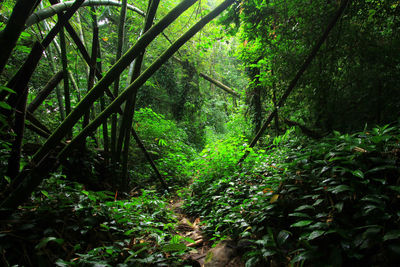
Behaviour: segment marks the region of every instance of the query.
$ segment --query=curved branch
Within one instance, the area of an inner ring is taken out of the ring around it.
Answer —
[[[51,6],[40,10],[31,15],[27,20],[25,26],[27,28],[35,24],[56,14],[65,11],[69,7],[76,1],[69,1],[56,4]],[[85,0],[81,6],[81,7],[86,6],[106,5],[111,6],[121,6],[121,2],[113,0]],[[141,16],[145,17],[145,12],[132,5],[127,4],[127,9],[131,10],[131,11],[135,12]]]

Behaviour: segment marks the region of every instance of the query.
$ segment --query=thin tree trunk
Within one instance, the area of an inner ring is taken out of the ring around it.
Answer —
[[[43,89],[39,92],[34,100],[29,104],[27,109],[32,113],[38,108],[59,83],[63,77],[63,71],[60,71],[54,75],[48,82]]]
[[[27,89],[16,107],[17,109],[15,113],[15,121],[14,128],[15,138],[12,144],[10,155],[8,162],[7,176],[9,176],[13,181],[17,177],[20,168],[21,152],[23,136],[24,136],[25,123],[26,105],[28,91]]]
[[[0,45],[1,49],[0,58],[0,74],[1,74],[8,60],[11,55],[11,53],[14,48],[21,33],[24,29],[25,23],[28,18],[37,5],[41,1],[29,0],[18,0],[14,7],[11,15],[7,22],[6,26],[3,31],[0,32]]]
[[[110,157],[109,150],[109,138],[108,131],[107,120],[104,120],[102,124],[103,141],[104,151],[104,160],[106,165],[110,164],[109,163],[109,155]],[[102,95],[100,99],[100,108],[101,112],[105,109],[106,105],[105,104],[105,99],[104,94]],[[101,59],[101,52],[100,43],[98,38],[97,40],[98,50],[98,58]],[[97,62],[97,69],[101,72],[102,72],[102,68],[101,61]]]
[[[97,53],[98,45],[98,41],[97,43],[98,37],[97,16],[95,15],[96,9],[95,11],[95,7],[91,7],[91,12],[93,31],[92,46],[91,57],[90,66],[95,66],[90,68],[89,74],[88,85],[88,92],[91,90],[94,85],[94,81],[95,77]],[[90,110],[89,108],[85,113],[82,128],[86,127],[89,124]],[[91,107],[93,112],[93,104]],[[91,136],[95,139],[95,135]],[[82,143],[85,144],[85,141]]]
[[[71,111],[71,106],[70,93],[69,84],[68,65],[67,58],[66,45],[64,29],[61,29],[59,37],[60,37],[61,58],[62,63],[63,75],[63,83],[65,107],[66,117]],[[72,130],[68,133],[67,137],[68,139],[72,138]]]
[[[221,82],[215,79],[210,77],[207,75],[203,73],[200,73],[198,74],[206,80],[217,86],[225,91],[230,94],[234,96],[239,98],[241,96],[231,88],[227,86]]]
[[[42,123],[30,112],[27,109],[26,114],[26,120],[30,122],[30,123],[35,125],[35,126],[39,128],[45,132],[48,132],[46,133],[51,134],[51,131]]]
[[[127,191],[128,187],[128,163],[129,153],[130,137],[132,126],[132,121],[134,113],[136,101],[136,92],[134,92],[128,96],[125,107],[123,118],[121,125],[120,134],[121,143],[124,136],[125,135],[124,149],[123,153],[122,164],[122,181],[121,190]],[[149,30],[153,23],[160,0],[151,0],[147,11],[147,15],[145,20],[145,24],[143,30],[143,34]],[[133,75],[132,73],[131,84],[138,77],[140,76],[141,68],[145,52],[144,49],[139,56],[135,59],[134,68]],[[145,153],[149,162],[153,163],[156,174],[167,190],[169,190],[165,182],[162,178],[150,156],[147,152],[136,133],[134,132],[135,139],[140,147]]]
[[[56,91],[57,100],[59,108],[60,118],[62,122],[65,118],[65,111],[63,103],[63,98],[61,92],[61,90],[59,84],[57,84],[55,89]],[[54,73],[56,73],[57,72],[56,65],[54,62],[53,55],[52,47],[50,45],[47,52],[47,57],[50,63],[51,68]]]
[[[279,108],[283,107],[287,98],[295,87],[298,81],[310,64],[317,54],[320,48],[325,41],[333,27],[335,26],[340,17],[344,11],[347,5],[351,0],[343,0],[340,5],[339,9],[329,24],[320,38],[315,45],[296,75],[291,82],[278,103],[277,107],[273,111],[266,120],[263,125],[249,145],[250,148],[254,147],[272,120],[276,115]],[[249,152],[247,150],[238,163],[239,165],[248,156]]]
[[[278,106],[276,94],[277,94],[276,84],[274,79],[273,78],[272,85],[272,99],[275,110]],[[275,124],[275,128],[276,136],[278,136],[280,131],[279,128],[279,118],[278,109],[277,111],[274,120]],[[272,68],[271,73],[272,77],[274,76],[274,72]]]
[[[120,15],[119,25],[118,32],[118,39],[116,55],[116,61],[118,61],[121,56],[123,47],[124,39],[124,29],[126,16],[127,0],[123,0]],[[117,113],[116,113],[112,115],[111,122],[111,159],[113,164],[115,164],[120,160],[118,159],[117,158],[116,148],[117,142]],[[114,85],[113,96],[117,96],[119,92],[119,82],[120,78],[118,74],[118,76],[115,80]],[[140,58],[140,53],[139,56]]]
[[[87,47],[87,45],[85,37],[83,33],[82,24],[79,11],[76,14],[77,22],[79,26],[79,38],[84,46],[85,47]],[[67,23],[65,27],[68,32],[69,32],[70,36],[74,39],[71,34],[71,29],[75,34],[77,39],[78,37],[75,32],[70,23]],[[86,65],[86,76],[88,79],[90,71],[90,66],[88,65]],[[96,24],[97,26],[97,22],[96,20]],[[75,42],[76,44],[76,41]]]

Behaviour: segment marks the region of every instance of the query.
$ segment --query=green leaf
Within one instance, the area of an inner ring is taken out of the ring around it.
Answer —
[[[6,109],[7,110],[11,110],[11,106],[6,103],[2,101],[0,101],[0,108]]]
[[[353,175],[360,178],[364,178],[364,174],[361,170],[357,170],[351,173],[353,174]]]
[[[383,240],[384,241],[396,239],[399,239],[400,237],[400,230],[393,230],[391,231],[390,231],[384,235]]]
[[[64,243],[64,240],[59,238],[53,237],[45,237],[47,238],[43,238],[35,247],[35,249],[40,249],[46,246],[48,242],[53,241],[59,244],[60,245]]]
[[[311,224],[312,223],[314,222],[311,220],[303,220],[301,221],[300,221],[291,225],[291,227],[303,227]]]
[[[317,230],[312,232],[311,232],[309,236],[308,235],[308,240],[312,240],[317,238],[321,236],[326,232],[321,230]]]
[[[390,189],[397,192],[398,193],[400,193],[400,186],[389,186]]]
[[[277,236],[277,243],[281,246],[285,243],[290,236],[291,234],[291,232],[284,230],[283,230],[279,232]]]
[[[182,243],[178,243],[176,244],[168,244],[162,247],[162,250],[165,252],[181,252],[185,251],[187,247],[186,246],[186,245]]]
[[[317,199],[313,204],[313,206],[317,206],[323,202],[325,200],[321,199]]]
[[[288,216],[295,217],[299,217],[310,218],[310,216],[308,214],[295,212],[295,213],[288,214],[290,215]]]
[[[349,186],[345,185],[341,185],[331,188],[329,188],[328,191],[330,191],[335,194],[341,193],[342,192],[349,191],[352,189]]]
[[[6,91],[14,94],[17,93],[13,90],[5,86],[1,85],[0,86],[0,91]]]
[[[49,193],[47,191],[43,190],[41,190],[41,193],[47,197],[48,199],[49,197]]]
[[[301,211],[307,209],[314,209],[314,207],[310,205],[303,205],[295,209],[295,211]]]
[[[291,261],[291,263],[295,263],[297,262],[304,261],[311,258],[312,257],[312,253],[310,251],[307,251],[303,252],[295,256]]]
[[[196,241],[188,237],[181,236],[181,239],[190,243],[195,243]]]

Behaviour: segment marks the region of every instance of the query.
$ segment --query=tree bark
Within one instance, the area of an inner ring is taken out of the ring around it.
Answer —
[[[239,98],[241,96],[231,88],[225,85],[221,82],[215,79],[210,77],[207,75],[203,73],[200,73],[198,74],[206,80],[210,82],[223,90],[228,93],[234,96]]]
[[[136,99],[137,94],[135,92],[128,96],[125,106],[123,118],[121,125],[119,140],[122,145],[122,140],[125,134],[124,148],[122,162],[122,183],[121,190],[127,190],[128,186],[128,159],[129,155],[130,135],[132,127],[132,121],[135,109]],[[148,8],[144,26],[143,33],[147,32],[149,30],[153,23],[160,0],[150,0]],[[150,156],[147,152],[140,140],[135,131],[133,131],[135,139],[138,144],[141,148],[152,167],[156,170],[156,174],[158,178],[166,189],[167,191],[168,188],[163,178],[162,178]],[[134,64],[134,68],[131,80],[131,84],[138,77],[140,76],[141,69],[145,51],[144,49],[139,56],[135,60]]]
[[[8,162],[7,176],[9,176],[13,181],[19,173],[20,166],[21,154],[22,142],[24,134],[25,124],[26,104],[28,91],[26,90],[24,94],[16,107],[14,129],[15,137],[12,143],[11,150]]]
[[[66,44],[64,28],[63,30],[62,28],[59,34],[60,42],[61,54],[61,58],[63,73],[63,80],[64,98],[64,102],[66,117],[71,111],[71,107],[70,92],[69,85],[68,66],[67,57]],[[72,138],[72,131],[73,130],[69,131],[67,139],[68,138]]]
[[[48,82],[42,90],[38,93],[36,97],[28,106],[27,110],[31,112],[32,113],[38,108],[59,83],[63,77],[63,71],[60,71],[54,75]]]
[[[1,74],[12,52],[21,33],[24,29],[25,23],[29,16],[36,7],[39,1],[31,0],[18,0],[14,7],[11,15],[7,22],[6,26],[3,31],[0,32],[0,45],[1,49],[0,58],[0,74]]]
[[[127,0],[123,0],[121,9],[120,16],[118,31],[118,39],[116,55],[116,61],[118,61],[121,56],[123,47],[124,39],[124,29],[126,16]],[[117,143],[117,113],[112,114],[111,125],[111,143],[110,141],[111,149],[111,160],[113,164],[115,164],[120,160],[118,159],[117,158],[117,153],[116,149]],[[119,84],[120,76],[118,75],[115,80],[114,85],[113,96],[117,96],[119,92]],[[140,52],[138,56],[140,57]]]

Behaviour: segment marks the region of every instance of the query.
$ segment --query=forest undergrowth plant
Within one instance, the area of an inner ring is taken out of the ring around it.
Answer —
[[[207,223],[205,231],[218,237],[228,235],[234,238],[249,238],[254,240],[253,247],[245,256],[248,266],[264,266],[271,263],[298,264],[310,266],[354,266],[362,264],[373,264],[377,266],[386,266],[399,261],[400,249],[399,243],[400,239],[399,184],[400,131],[398,125],[391,127],[387,125],[352,134],[342,134],[338,132],[317,142],[310,140],[305,143],[289,137],[285,142],[274,142],[279,145],[262,153],[258,161],[254,161],[263,172],[259,173],[260,169],[253,168],[251,172],[245,169],[237,170],[228,176],[224,173],[200,171],[193,185],[193,197],[188,199],[186,209],[203,217]],[[273,157],[278,161],[274,164]]]
[[[2,225],[0,247],[2,256],[9,265],[58,266],[90,266],[94,265],[111,266],[133,266],[142,266],[161,262],[165,264],[180,262],[182,254],[188,250],[182,241],[189,241],[180,236],[175,229],[177,221],[176,215],[166,207],[170,204],[165,197],[161,196],[154,190],[143,190],[136,192],[134,196],[123,199],[119,199],[118,193],[106,191],[88,191],[83,185],[67,181],[61,174],[53,174],[51,178],[44,182],[28,203],[17,212],[9,222],[7,221]]]
[[[191,163],[192,168],[194,171],[194,181],[192,185],[192,196],[187,199],[185,203],[186,211],[190,214],[200,215],[206,222],[205,232],[209,233],[217,239],[229,236],[232,238],[237,238],[242,234],[250,229],[248,222],[244,215],[243,209],[247,205],[253,205],[255,200],[260,196],[271,195],[278,187],[281,179],[279,175],[279,157],[284,155],[280,153],[268,153],[263,149],[255,150],[251,149],[250,155],[240,166],[238,162],[247,149],[247,140],[242,136],[238,137],[232,137],[222,141],[218,141],[207,146],[195,161]]]

